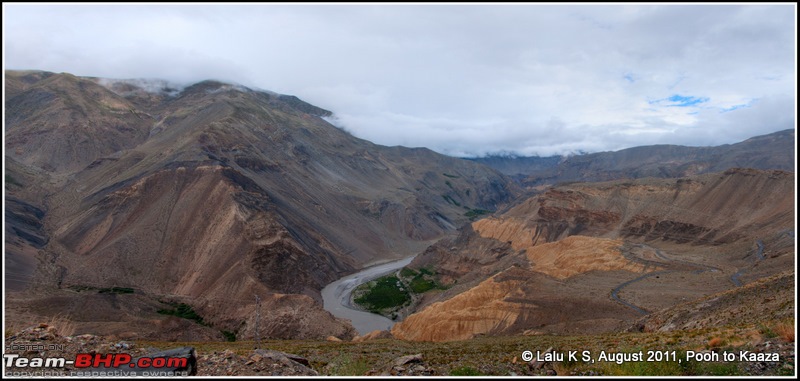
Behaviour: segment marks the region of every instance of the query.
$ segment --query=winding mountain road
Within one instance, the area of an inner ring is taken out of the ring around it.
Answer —
[[[756,263],[767,258],[763,255],[764,249],[764,243],[760,240],[756,240],[756,244],[758,248],[756,254],[756,259],[755,263]],[[731,282],[737,287],[739,287],[743,285],[739,279],[745,269],[740,269],[730,277]]]
[[[625,282],[612,289],[611,294],[611,298],[616,301],[622,304],[631,308],[641,315],[645,315],[650,312],[646,310],[627,301],[626,301],[619,297],[619,292],[625,287],[631,284],[653,276],[669,273],[674,271],[672,270],[665,270],[663,271],[659,271],[648,273],[631,280]]]
[[[632,309],[641,315],[645,315],[649,313],[647,310],[621,298],[619,294],[622,289],[642,280],[655,276],[682,271],[691,271],[695,274],[699,274],[705,272],[721,272],[722,270],[716,267],[691,262],[668,257],[662,250],[643,244],[632,244],[631,247],[640,249],[644,249],[652,251],[656,257],[665,262],[651,260],[636,256],[630,249],[623,249],[623,255],[629,260],[643,264],[646,266],[665,267],[675,267],[672,269],[650,272],[633,279],[624,282],[613,288],[610,294],[611,299],[624,305]]]

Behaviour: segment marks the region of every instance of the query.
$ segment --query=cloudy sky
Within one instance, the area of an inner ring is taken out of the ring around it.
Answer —
[[[4,65],[6,69],[34,69],[113,78],[159,78],[184,83],[206,79],[217,79],[293,95],[336,113],[334,123],[357,136],[385,145],[422,146],[459,157],[505,152],[526,155],[545,155],[605,151],[650,144],[714,145],[734,143],[753,136],[796,127],[796,5],[763,5],[287,5],[41,5],[3,4]]]

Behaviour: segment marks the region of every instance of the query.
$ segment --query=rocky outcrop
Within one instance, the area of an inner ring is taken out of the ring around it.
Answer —
[[[312,339],[321,340],[331,336],[348,340],[356,336],[357,332],[348,322],[334,317],[308,296],[292,294],[277,294],[270,296],[267,300],[262,302],[261,320],[259,330],[259,337],[271,339]],[[246,326],[241,329],[243,337],[252,337],[255,328],[253,320],[249,320]]]

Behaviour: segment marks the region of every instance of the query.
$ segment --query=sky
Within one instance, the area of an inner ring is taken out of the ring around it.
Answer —
[[[754,136],[796,127],[796,4],[640,4],[568,5],[538,4],[341,4],[141,5],[41,4],[3,4],[3,63],[5,69],[33,69],[109,78],[156,78],[186,84],[210,78],[295,96],[335,113],[330,122],[356,136],[380,144],[427,148],[453,156],[480,156],[489,154],[548,155],[606,151],[653,144],[704,146],[735,143]]]

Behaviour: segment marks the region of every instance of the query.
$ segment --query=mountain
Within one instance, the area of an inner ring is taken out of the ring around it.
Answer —
[[[653,317],[640,324],[662,330],[665,321],[677,322],[666,329],[731,322],[736,310],[725,304],[688,317],[684,310],[698,311],[689,307],[668,312],[677,306],[719,293],[721,300],[738,300],[737,306],[761,304],[763,316],[791,316],[794,294],[785,272],[795,268],[795,178],[792,172],[735,168],[722,172],[672,179],[651,178],[561,185],[524,199],[505,212],[473,222],[461,229],[459,236],[438,241],[413,261],[409,267],[437,272],[438,282],[450,286],[446,291],[426,294],[412,315],[393,327],[392,333],[400,339],[428,341],[462,340],[481,335],[596,333],[627,329],[644,315]],[[778,274],[785,274],[770,288],[791,288],[770,294],[773,302],[766,305],[752,288],[741,287]]]
[[[564,157],[560,156],[546,157],[505,157],[499,156],[470,159],[477,162],[485,164],[519,180],[521,184],[529,187],[566,182],[603,181],[619,179],[633,179],[646,177],[673,178],[723,171],[736,167],[762,169],[779,169],[793,172],[795,168],[795,130],[784,130],[769,134],[754,137],[735,144],[712,147],[692,147],[673,145],[656,145],[635,147],[613,152],[604,152]]]
[[[7,280],[15,280],[7,312],[13,319],[60,315],[79,321],[83,328],[106,334],[129,330],[140,336],[161,337],[172,334],[165,316],[189,309],[204,322],[193,337],[220,337],[220,332],[253,335],[256,305],[254,294],[262,296],[262,337],[303,338],[353,335],[352,327],[321,309],[320,289],[335,279],[368,265],[413,254],[470,220],[465,214],[473,209],[496,210],[521,193],[508,177],[480,164],[436,154],[430,150],[379,146],[352,136],[323,120],[332,113],[289,96],[211,80],[183,87],[156,80],[116,80],[31,71],[6,71],[6,199],[7,243],[14,266],[6,269]]]
[[[654,146],[565,158],[497,158],[473,161],[447,157],[422,148],[384,147],[354,137],[325,121],[332,113],[294,97],[213,80],[183,86],[159,80],[120,80],[31,71],[5,71],[6,322],[11,326],[58,318],[70,321],[81,332],[128,338],[193,341],[253,338],[257,328],[261,338],[298,339],[350,338],[356,334],[352,326],[322,309],[320,290],[334,280],[368,266],[420,253],[410,266],[435,289],[416,296],[392,334],[405,340],[450,341],[485,335],[524,335],[603,332],[636,329],[659,331],[754,321],[739,306],[760,303],[769,317],[787,317],[794,265],[794,131],[788,130],[721,147]],[[757,299],[761,289],[775,291],[768,303]],[[515,180],[480,162],[506,170]],[[519,183],[537,192],[524,192]]]

